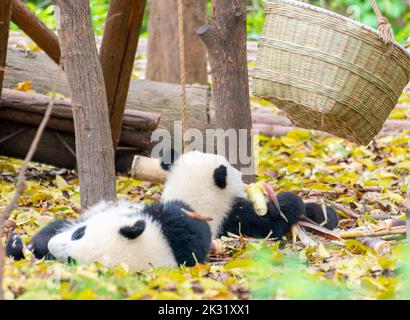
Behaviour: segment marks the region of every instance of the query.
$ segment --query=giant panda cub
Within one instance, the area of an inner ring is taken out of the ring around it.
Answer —
[[[207,223],[190,217],[180,209],[193,210],[188,206],[178,202],[169,202],[165,204],[144,205],[133,206],[130,202],[120,201],[116,203],[102,202],[88,209],[80,219],[74,222],[69,222],[65,220],[57,220],[49,224],[33,237],[28,247],[35,255],[37,259],[45,258],[50,259],[55,258],[63,262],[75,261],[86,264],[97,261],[108,267],[123,263],[135,270],[142,270],[154,266],[176,266],[181,265],[192,266],[196,264],[205,262],[211,243],[211,232]],[[22,240],[14,234],[8,241],[6,248],[7,256],[12,257],[17,260],[24,258]]]
[[[268,203],[268,213],[264,216],[258,216],[252,204],[248,199],[243,189],[242,173],[236,169],[222,156],[194,151],[179,155],[172,149],[165,153],[161,162],[161,167],[169,172],[160,201],[164,204],[175,201],[180,201],[193,208],[198,214],[211,218],[210,225],[213,238],[230,233],[239,234],[255,238],[264,238],[268,236],[275,238],[280,238],[289,232],[292,225],[296,223],[306,212],[306,206],[300,197],[291,192],[281,192],[277,198],[282,212],[285,216],[287,221],[280,215],[274,204]],[[313,212],[312,220],[319,223],[320,213],[317,207],[309,204],[309,213]],[[336,215],[335,211],[329,207],[328,215],[332,215],[332,222]]]

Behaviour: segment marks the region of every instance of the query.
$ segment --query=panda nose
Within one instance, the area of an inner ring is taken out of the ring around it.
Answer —
[[[71,257],[69,256],[67,259],[67,263],[72,265],[76,265],[77,263],[77,261]]]

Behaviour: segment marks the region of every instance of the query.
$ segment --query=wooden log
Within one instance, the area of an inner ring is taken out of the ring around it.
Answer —
[[[100,51],[100,58],[105,82],[114,150],[116,149],[120,135],[126,101],[134,62],[145,9],[146,0],[111,0],[110,6],[106,21],[105,29]]]
[[[252,111],[252,119],[253,123],[258,123],[268,125],[273,125],[287,127],[293,126],[292,122],[285,116],[279,116],[267,113],[256,113]]]
[[[158,159],[141,156],[135,156],[131,168],[131,176],[135,178],[135,179],[153,182],[160,183],[164,183],[167,177],[168,172],[162,169],[160,165],[160,160]]]
[[[277,137],[286,136],[286,134],[290,131],[297,128],[293,127],[289,127],[273,125],[269,125],[257,123],[253,123],[253,129],[254,133],[258,133],[265,136],[272,137]]]
[[[59,66],[61,53],[58,38],[55,33],[46,26],[41,20],[37,18],[35,14],[28,9],[21,0],[13,0],[12,9],[12,21],[24,31],[52,60]]]
[[[213,97],[215,104],[215,125],[217,129],[230,130],[235,129],[239,138],[239,129],[246,129],[246,146],[238,143],[238,151],[249,155],[253,155],[252,130],[252,124],[249,93],[249,85],[247,61],[246,22],[246,0],[212,0],[213,15],[209,23],[199,28],[197,32],[207,47],[208,55],[211,67],[213,83]],[[225,143],[225,156],[229,160],[229,153],[233,154],[234,150],[230,150],[228,143]],[[255,175],[244,175],[245,182],[249,183],[255,180]],[[243,169],[247,164],[236,163],[235,166],[239,169]],[[241,159],[237,153],[235,159]]]
[[[258,113],[252,113],[253,127],[254,129],[258,129],[261,134],[269,136],[281,136],[285,135],[290,131],[296,129],[301,129],[303,128],[294,127],[291,122],[287,117],[257,112]],[[389,119],[385,122],[382,130],[385,132],[393,131],[410,130],[410,120],[401,119],[395,120]],[[331,136],[331,134],[316,130],[314,132],[320,135],[327,136]]]
[[[151,132],[147,132],[131,130],[124,128],[121,132],[120,140],[119,140],[121,145],[125,145],[132,146],[138,148],[138,150],[146,150],[149,148],[151,136]]]
[[[265,136],[272,137],[280,137],[285,136],[291,131],[296,129],[303,130],[308,130],[303,128],[296,127],[290,126],[272,125],[268,125],[259,123],[253,123],[253,127],[254,133],[258,133]],[[324,136],[328,137],[332,136],[332,135],[325,132],[314,130],[309,130],[310,131],[320,136]]]
[[[5,70],[8,42],[9,32],[9,28],[11,13],[11,0],[2,0],[0,4],[0,99],[2,95],[3,82]]]
[[[34,126],[29,126],[2,119],[0,119],[0,140],[3,140],[0,144],[0,154],[17,158],[24,158],[33,139],[36,129]],[[44,132],[41,140],[35,154],[34,153],[33,161],[39,161],[45,163],[49,163],[60,167],[69,168],[74,168],[76,160],[69,150],[65,147],[57,137],[52,129],[46,129]],[[60,136],[64,139],[71,148],[75,149],[74,138],[71,133],[60,132]],[[10,136],[17,131],[19,133],[14,136]]]
[[[124,113],[123,120],[123,125],[144,131],[151,131],[155,130],[158,126],[160,119],[160,114],[156,113],[146,112],[126,109]]]
[[[0,109],[0,118],[8,120],[27,125],[38,126],[41,122],[43,115],[38,113],[32,113],[20,110],[10,108],[2,107]],[[50,118],[47,124],[47,128],[49,128],[61,131],[74,133],[74,125],[73,121],[68,119],[55,117],[50,117]]]
[[[68,132],[58,131],[47,128],[44,133],[34,156],[33,161],[50,164],[62,168],[74,169],[76,165],[75,148],[75,139],[74,134]],[[33,139],[37,127],[9,121],[4,119],[0,119],[0,154],[3,155],[16,158],[24,158]],[[136,153],[147,154],[145,151],[137,147],[123,147],[121,144],[116,153],[116,170],[122,173],[126,173],[130,170],[133,159]]]
[[[39,113],[34,113],[10,108],[0,107],[0,119],[8,120],[30,126],[38,126],[41,122],[43,115]],[[150,131],[140,131],[138,130],[125,128],[122,132],[120,138],[120,144],[137,148],[139,150],[144,150],[148,149],[150,143],[151,133]],[[56,117],[51,116],[47,124],[47,128],[74,134],[74,124],[72,119]]]
[[[102,200],[111,201],[116,200],[116,182],[114,156],[109,119],[107,100],[102,69],[99,59],[91,21],[89,1],[85,0],[54,0],[56,7],[56,16],[59,39],[62,55],[62,61],[72,93],[73,116],[75,128],[77,164],[80,182],[81,196],[81,206],[86,208]]]
[[[382,130],[387,131],[408,130],[410,130],[410,121],[408,120],[392,120],[388,119],[384,124]]]
[[[8,89],[4,89],[3,95],[0,101],[0,107],[10,108],[27,112],[32,113],[44,114],[44,113],[51,98],[47,96],[39,94]],[[143,112],[135,110],[125,110],[123,124],[124,126],[140,130],[141,131],[154,131],[158,126],[160,118],[160,115],[156,113]],[[52,113],[52,117],[68,119],[73,119],[71,105],[71,101],[68,99],[56,99],[54,105]]]
[[[34,91],[44,94],[52,90],[50,79],[56,82],[55,86],[59,92],[67,97],[71,96],[65,73],[58,77],[59,67],[52,62],[45,54],[36,52],[28,55],[15,48],[9,48],[7,56],[7,72],[4,79],[4,87],[11,88],[15,88],[19,82],[33,80],[31,87]],[[157,113],[161,115],[159,126],[166,129],[172,133],[174,132],[174,121],[181,120],[180,105],[180,100],[181,88],[179,85],[145,80],[131,79],[130,87],[127,100],[126,110],[132,110]],[[190,126],[203,131],[210,126],[208,117],[209,95],[208,86],[193,85],[187,87],[189,120]]]

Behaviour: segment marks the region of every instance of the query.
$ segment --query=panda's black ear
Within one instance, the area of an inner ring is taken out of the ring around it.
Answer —
[[[160,164],[163,170],[169,171],[174,163],[176,161],[180,154],[175,150],[171,148],[163,151],[163,155],[161,158]]]
[[[215,185],[222,189],[223,189],[226,187],[227,183],[227,167],[224,165],[220,165],[219,167],[214,170],[213,178],[214,180]]]
[[[145,227],[146,225],[144,220],[139,220],[132,226],[126,226],[121,228],[119,232],[120,234],[126,238],[131,240],[135,239],[142,234],[145,229]]]

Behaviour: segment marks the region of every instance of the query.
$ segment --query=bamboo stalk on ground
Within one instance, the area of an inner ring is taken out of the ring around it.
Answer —
[[[339,232],[340,237],[345,239],[352,238],[357,238],[366,236],[367,237],[374,237],[390,235],[395,235],[406,234],[406,226],[399,226],[401,227],[396,227],[394,228],[376,231],[372,232],[366,228],[361,228],[361,227],[350,230],[344,231]]]
[[[330,205],[349,216],[354,218],[358,218],[360,215],[349,209],[338,203],[331,201],[327,199],[324,199],[325,202]]]
[[[357,239],[357,241],[370,248],[376,252],[376,254],[381,255],[388,253],[390,251],[391,247],[390,243],[378,237],[362,237]]]

